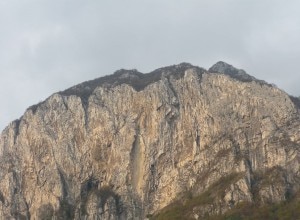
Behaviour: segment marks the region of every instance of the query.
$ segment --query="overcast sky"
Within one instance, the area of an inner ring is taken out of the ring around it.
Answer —
[[[0,131],[4,128],[9,122],[21,116],[27,107],[45,99],[53,93],[90,79],[109,74],[120,68],[135,68],[142,72],[148,72],[160,67],[185,62],[206,68],[221,60],[243,69],[255,77],[275,84],[289,93],[298,96],[300,95],[300,73],[299,69],[300,55],[300,0],[143,0],[0,0],[0,99],[1,103],[0,114]]]

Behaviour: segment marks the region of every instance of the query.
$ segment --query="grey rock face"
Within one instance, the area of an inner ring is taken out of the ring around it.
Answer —
[[[160,69],[148,74],[142,74],[136,71],[121,70],[112,75],[86,82],[51,96],[40,104],[30,107],[20,119],[11,123],[1,134],[0,143],[0,219],[143,219],[148,214],[156,213],[186,192],[191,192],[195,195],[199,195],[224,177],[232,177],[220,195],[214,197],[213,205],[194,208],[194,217],[204,216],[206,212],[210,214],[223,212],[243,201],[277,202],[284,200],[299,190],[299,160],[300,132],[299,109],[287,94],[279,89],[257,80],[243,72],[223,63],[216,64],[209,71],[185,63]]]

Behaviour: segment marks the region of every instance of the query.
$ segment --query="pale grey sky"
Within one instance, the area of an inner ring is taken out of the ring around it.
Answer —
[[[221,60],[243,69],[257,78],[273,83],[293,95],[300,95],[300,73],[298,69],[298,65],[300,58],[300,1],[295,0],[182,0],[0,0],[0,99],[1,103],[0,114],[0,131],[4,128],[9,122],[21,116],[27,107],[45,99],[53,93],[67,88],[78,83],[112,73],[117,69],[126,68],[135,68],[142,72],[148,72],[160,67],[184,62],[188,62],[208,69],[211,65]]]

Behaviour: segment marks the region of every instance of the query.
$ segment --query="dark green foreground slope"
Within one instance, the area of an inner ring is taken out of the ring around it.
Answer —
[[[209,216],[209,212],[203,216],[198,216],[198,219],[209,220],[255,220],[259,219],[270,220],[295,220],[300,219],[300,192],[297,193],[289,198],[285,201],[276,204],[272,203],[265,203],[263,204],[255,198],[255,186],[253,191],[254,199],[254,203],[242,202],[238,204],[233,204],[232,209],[222,214]],[[195,210],[198,210],[202,208],[213,207],[215,206],[214,202],[217,200],[221,200],[224,196],[224,192],[227,187],[241,177],[241,174],[235,173],[222,178],[211,186],[208,190],[198,196],[193,196],[191,192],[187,191],[185,195],[181,195],[180,199],[173,202],[158,213],[153,215],[149,214],[148,216],[150,220],[183,220],[196,219]]]

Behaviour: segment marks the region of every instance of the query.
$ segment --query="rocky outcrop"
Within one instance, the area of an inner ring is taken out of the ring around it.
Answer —
[[[195,219],[209,215],[222,213],[243,202],[274,203],[285,200],[295,194],[299,188],[299,159],[300,133],[299,108],[288,94],[227,64],[219,62],[208,71],[185,63],[159,69],[147,74],[142,74],[135,70],[120,70],[112,75],[89,81],[53,95],[40,104],[30,107],[20,119],[13,122],[2,132],[0,143],[0,219],[142,219],[148,217],[156,218],[159,213],[178,200],[188,200],[192,208],[187,214],[189,218]]]

